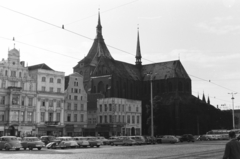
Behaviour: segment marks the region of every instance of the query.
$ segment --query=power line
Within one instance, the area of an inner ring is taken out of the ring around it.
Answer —
[[[66,31],[71,33],[85,38],[89,40],[95,40],[93,39],[88,37],[72,31],[64,28],[64,25],[61,27],[51,23],[45,21],[31,16],[17,11],[11,9],[0,5],[0,7],[2,7],[3,8],[11,11],[25,16],[41,22],[55,27]],[[211,80],[207,80],[190,74],[189,75],[195,78],[200,79],[204,81],[209,82],[215,85],[225,89],[228,90],[236,92],[236,91],[233,90],[220,85],[215,83],[211,82]],[[36,48],[37,48],[47,51],[49,51],[55,53],[60,54],[64,56],[68,56],[66,55],[52,51],[42,48],[28,44],[21,42],[19,42]],[[121,49],[119,49],[113,46],[105,44],[109,47],[125,53],[135,56],[135,55],[132,54],[132,53],[125,51]],[[143,59],[150,62],[154,62],[154,63],[156,62],[143,58],[141,59]],[[168,68],[173,70],[175,69],[165,66],[163,67]],[[134,0],[132,3],[135,2]],[[73,58],[72,56],[71,58]]]

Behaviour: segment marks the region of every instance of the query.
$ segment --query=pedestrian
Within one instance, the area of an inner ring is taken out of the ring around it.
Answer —
[[[234,131],[230,131],[229,134],[230,141],[226,144],[225,148],[225,152],[224,153],[223,159],[240,159],[240,142],[237,140],[236,135]]]

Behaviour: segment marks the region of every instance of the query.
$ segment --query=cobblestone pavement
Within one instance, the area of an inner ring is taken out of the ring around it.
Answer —
[[[136,159],[217,159],[222,158],[225,145],[227,141],[205,141],[203,142],[188,143],[166,144],[149,145],[137,146],[103,146],[99,148],[88,148],[66,149],[63,150],[59,149],[55,150],[43,149],[40,151],[36,150],[30,151],[26,150],[16,151],[15,150],[9,151],[0,151],[0,159],[129,159],[127,158]]]

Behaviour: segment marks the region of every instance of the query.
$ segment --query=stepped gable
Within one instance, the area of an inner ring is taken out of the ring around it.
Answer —
[[[28,70],[31,70],[42,69],[54,71],[53,69],[48,66],[44,63],[40,64],[31,66],[28,66]]]
[[[153,78],[153,80],[158,80],[172,78],[183,78],[190,79],[190,78],[179,60],[174,60],[176,61],[172,61],[157,63],[151,64],[142,66],[142,70],[141,74],[143,78],[143,81],[151,80],[150,79],[146,74],[150,73],[154,73],[155,74]]]

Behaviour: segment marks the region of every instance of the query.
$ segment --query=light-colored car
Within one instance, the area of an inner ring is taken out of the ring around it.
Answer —
[[[97,138],[99,142],[100,140],[101,145],[109,145],[110,144],[110,140],[106,139],[105,137],[99,136]]]
[[[22,149],[22,146],[20,142],[17,138],[18,137],[12,136],[3,136],[1,137],[0,138],[0,150],[4,149],[8,151],[9,150],[11,149],[20,150],[21,147]]]
[[[35,137],[24,137],[21,142],[23,148],[25,151],[28,147],[29,150],[31,150],[34,148],[38,148],[36,149],[41,150],[44,146],[45,148],[45,145],[39,138]]]
[[[90,145],[88,140],[84,137],[80,137],[82,136],[78,137],[73,137],[74,141],[75,139],[77,143],[78,143],[79,147],[88,147]]]
[[[138,143],[135,141],[133,136],[129,137],[131,136],[120,136],[114,140],[111,144],[112,146],[115,145],[115,146],[122,145],[131,145],[129,146],[135,145]]]
[[[174,136],[170,135],[164,135],[163,137],[159,138],[158,139],[159,143],[174,143],[172,144],[177,143],[179,142],[179,139]]]
[[[61,141],[58,145],[58,146],[63,147],[65,147],[61,145],[65,145],[67,149],[68,148],[75,148],[79,147],[77,141],[75,140],[71,137],[65,136],[67,137],[58,137],[55,139]]]
[[[134,139],[136,141],[137,145],[142,145],[146,144],[145,138],[142,136],[134,136],[133,140]]]

